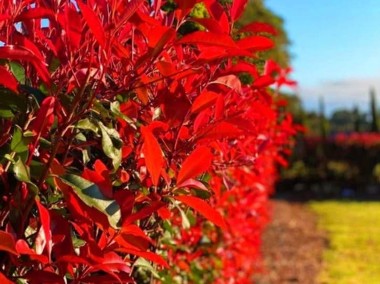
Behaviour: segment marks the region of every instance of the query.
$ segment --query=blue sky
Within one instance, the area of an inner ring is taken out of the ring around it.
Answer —
[[[329,114],[335,109],[343,107],[351,108],[356,104],[364,111],[368,111],[368,93],[371,86],[375,88],[378,94],[378,101],[380,105],[380,0],[329,0],[316,1],[296,0],[267,0],[266,3],[269,8],[285,19],[285,27],[292,42],[290,50],[293,55],[292,64],[294,71],[293,78],[299,82],[299,88],[298,92],[306,109],[317,109],[319,95],[323,96],[326,103],[326,109]]]

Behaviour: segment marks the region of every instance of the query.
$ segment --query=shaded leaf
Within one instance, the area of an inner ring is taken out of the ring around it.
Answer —
[[[196,211],[202,215],[214,224],[222,228],[223,229],[227,229],[227,226],[224,219],[220,213],[213,208],[203,200],[199,198],[191,196],[175,196],[174,198],[179,201],[183,203]]]
[[[108,198],[112,198],[113,197],[113,193],[112,182],[109,177],[110,172],[101,160],[97,159],[94,164],[94,171],[90,170],[86,167],[83,172],[82,177],[96,184],[104,195]]]
[[[15,162],[13,166],[13,171],[17,180],[25,182],[30,182],[30,174],[29,167],[24,164],[20,157],[15,161]]]
[[[63,277],[55,273],[47,271],[39,270],[30,270],[25,276],[25,278],[29,280],[28,283],[31,284],[40,284],[43,279],[43,283],[50,284],[64,284],[66,283],[63,278]]]
[[[5,284],[14,284],[14,282],[8,279],[4,274],[0,272],[0,283]]]
[[[5,251],[15,255],[19,255],[19,254],[16,249],[16,244],[14,239],[12,235],[4,231],[0,230],[0,249],[1,251]]]

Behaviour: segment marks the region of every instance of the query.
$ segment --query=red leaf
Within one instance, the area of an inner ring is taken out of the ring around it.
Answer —
[[[204,91],[195,99],[192,105],[191,111],[192,113],[196,113],[201,111],[210,106],[214,104],[217,99],[219,95],[217,93],[209,91]]]
[[[227,76],[222,76],[216,79],[215,81],[209,83],[216,83],[224,85],[239,93],[241,93],[242,88],[241,83],[241,82],[237,76],[233,75],[225,75]]]
[[[51,96],[44,99],[38,112],[36,117],[33,121],[30,126],[30,130],[35,134],[36,134],[34,138],[33,151],[37,147],[37,143],[38,143],[41,136],[45,134],[49,130],[52,125],[54,121],[54,112],[56,100],[56,98],[52,96]],[[30,155],[30,158],[32,158],[32,155]]]
[[[181,168],[178,174],[177,180],[177,184],[181,184],[187,180],[193,178],[206,171],[210,168],[212,162],[213,156],[209,148],[205,146],[200,146],[193,151],[186,159],[183,163]]]
[[[54,18],[55,15],[52,10],[41,7],[37,7],[39,8],[29,9],[28,9],[23,12],[15,18],[15,22],[21,21],[34,19],[41,18]]]
[[[258,72],[256,66],[247,62],[243,61],[242,61],[235,64],[231,66],[232,67],[227,68],[223,74],[235,74],[235,75],[242,72],[246,72],[250,74],[252,77],[253,78],[257,78],[258,76]]]
[[[211,32],[196,31],[196,32],[191,33],[178,40],[177,43],[182,44],[200,44],[214,46],[218,46],[230,48],[234,48],[237,47],[235,43],[229,35],[211,33]]]
[[[204,131],[203,134],[201,134],[199,138],[206,139],[221,139],[225,138],[229,139],[234,138],[243,134],[241,129],[239,128],[235,125],[228,122],[221,121],[223,122],[221,122],[211,126]]]
[[[234,0],[232,4],[232,5],[230,13],[232,21],[234,21],[239,18],[241,14],[242,14],[247,3],[247,0]]]
[[[169,266],[163,257],[152,252],[146,251],[142,251],[131,249],[121,248],[117,248],[114,250],[127,253],[142,257],[146,259],[156,263],[164,267],[164,268],[168,268]]]
[[[43,280],[43,283],[49,284],[65,284],[63,277],[59,275],[52,272],[39,270],[32,270],[26,274],[25,278],[29,280],[28,283],[33,284],[37,284],[41,283],[41,280]]]
[[[16,79],[8,70],[1,66],[0,67],[0,85],[2,85],[7,88],[15,92],[16,93],[18,93],[18,83]]]
[[[227,229],[227,226],[224,219],[220,213],[213,208],[207,203],[203,200],[199,198],[191,196],[175,196],[174,198],[179,201],[190,207],[202,215],[214,224],[222,228],[223,229]]]
[[[182,183],[177,185],[178,188],[182,188],[185,187],[201,189],[201,190],[208,191],[207,187],[201,182],[193,179],[188,179]]]
[[[0,272],[0,283],[5,284],[14,284],[14,282],[8,279],[5,275]]]
[[[36,242],[36,250],[37,254],[41,254],[46,247],[46,251],[47,249],[49,260],[50,258],[52,247],[52,235],[50,225],[50,217],[49,212],[37,199],[36,202],[38,209],[40,217],[41,227],[37,235]]]
[[[109,198],[113,198],[113,190],[112,183],[109,177],[110,172],[101,160],[97,159],[94,164],[94,171],[90,170],[86,167],[83,172],[82,177],[94,183],[99,186],[100,191],[102,192],[105,197]]]
[[[41,77],[41,78],[45,83],[49,83],[50,81],[50,76],[49,72],[46,67],[44,62],[42,62],[40,58],[29,50],[20,46],[8,45],[6,46],[1,46],[0,49],[0,58],[8,59],[13,60],[24,60],[30,62],[34,67],[37,71]]]
[[[157,187],[159,180],[165,161],[163,156],[162,151],[156,139],[150,129],[147,127],[141,126],[141,132],[144,140],[143,151],[146,165],[147,169],[151,175],[153,184]]]
[[[26,241],[22,239],[19,239],[16,243],[16,249],[19,254],[27,255],[33,260],[35,260],[43,264],[47,264],[49,261],[49,259],[44,255],[39,255],[32,249],[31,249]]]
[[[108,275],[104,275],[90,274],[91,275],[84,278],[81,278],[81,283],[91,284],[95,283],[110,284],[114,284],[115,282],[115,276]],[[117,275],[119,283],[127,284],[130,283],[132,284],[137,283],[128,275],[130,274],[122,273],[114,273],[114,275]]]
[[[2,251],[6,251],[10,253],[15,255],[19,255],[19,254],[16,249],[16,244],[14,239],[12,235],[4,231],[0,231],[0,250]]]
[[[262,36],[248,36],[238,41],[237,44],[240,48],[245,49],[253,50],[254,51],[259,51],[266,50],[271,48],[275,45],[274,44],[272,40],[266,37]]]
[[[161,207],[157,212],[160,218],[164,220],[169,219],[171,216],[171,211],[166,207]]]
[[[99,44],[100,44],[104,49],[106,40],[105,33],[100,20],[90,7],[80,1],[77,1],[79,7],[87,24],[94,35]]]
[[[222,34],[225,32],[220,25],[219,22],[212,18],[192,18],[191,21],[197,22],[203,26],[210,32],[218,34]]]
[[[118,271],[118,272],[122,271],[126,273],[130,273],[131,269],[127,264],[119,255],[114,252],[109,252],[104,255],[104,257],[100,264],[92,266],[92,270],[97,271],[97,270],[101,270],[111,275],[120,281],[119,283],[122,283],[118,276],[114,272],[114,271]]]
[[[174,64],[171,63],[166,61],[158,61],[156,64],[157,67],[161,74],[166,77],[170,76],[176,73],[178,71],[175,68]]]
[[[254,86],[252,87],[261,88],[266,87],[274,83],[275,83],[275,81],[272,77],[268,75],[263,75],[265,76],[260,76],[260,77],[256,79],[252,85]]]
[[[133,214],[132,214],[123,221],[122,226],[123,227],[128,225],[131,224],[137,220],[139,220],[145,218],[155,212],[160,208],[165,205],[163,202],[159,201],[155,201],[154,203],[153,201],[150,205],[146,206],[137,212]]]
[[[266,23],[256,22],[252,23],[251,23],[243,27],[240,31],[241,32],[263,33],[267,33],[272,35],[276,35],[277,33],[276,29],[272,28],[274,27]]]

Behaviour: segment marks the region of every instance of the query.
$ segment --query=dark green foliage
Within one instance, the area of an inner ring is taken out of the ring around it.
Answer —
[[[372,87],[370,90],[370,102],[371,120],[371,131],[373,132],[377,132],[379,131],[378,120],[377,110],[376,99],[376,94],[374,89]]]

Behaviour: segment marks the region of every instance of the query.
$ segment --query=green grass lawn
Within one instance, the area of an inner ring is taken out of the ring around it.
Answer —
[[[324,254],[324,267],[320,277],[320,283],[345,284],[375,284],[380,283],[380,202],[355,202],[330,201],[326,202],[311,202],[311,208],[319,215],[319,225],[321,229],[326,231],[329,239],[329,247]]]

